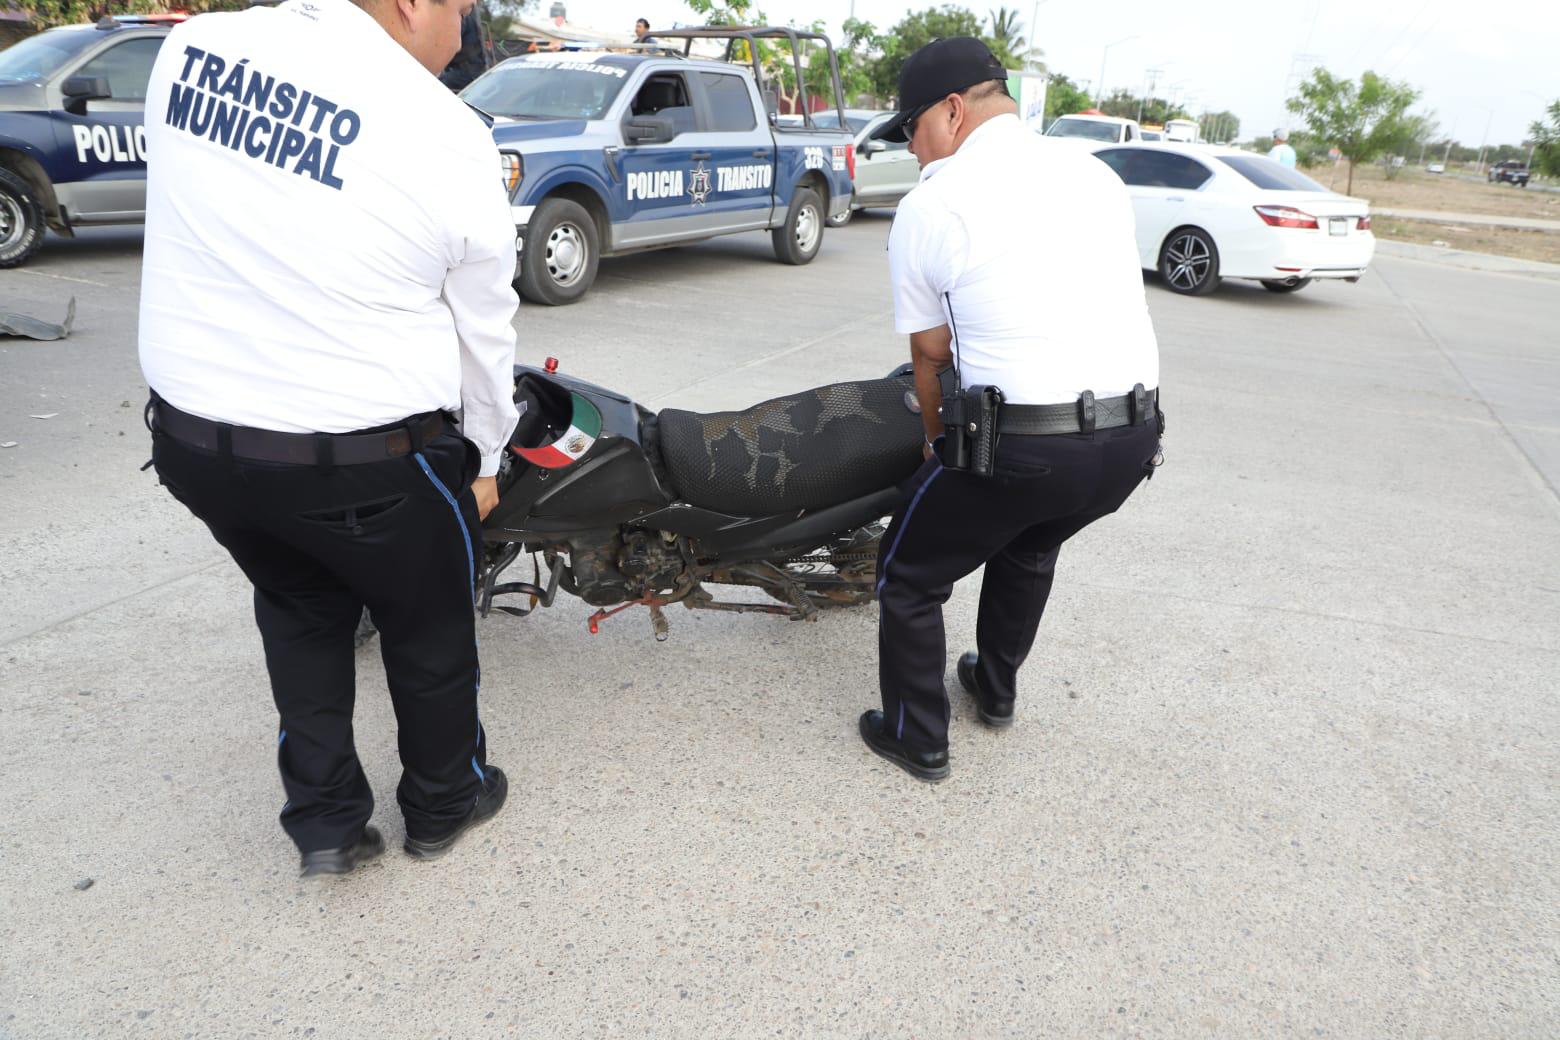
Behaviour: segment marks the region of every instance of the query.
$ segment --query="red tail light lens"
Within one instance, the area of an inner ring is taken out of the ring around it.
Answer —
[[[1362,231],[1367,231],[1371,230],[1371,217],[1367,215],[1359,218],[1357,222],[1357,230]]]
[[[1264,222],[1271,226],[1288,228],[1309,229],[1318,229],[1319,225],[1316,217],[1312,215],[1291,207],[1275,206],[1258,206],[1253,208]]]

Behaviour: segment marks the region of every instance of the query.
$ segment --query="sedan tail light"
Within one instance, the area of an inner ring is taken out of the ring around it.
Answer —
[[[847,163],[848,175],[853,183],[856,176],[856,149],[853,143],[847,150]]]
[[[1264,222],[1271,226],[1304,229],[1318,229],[1319,225],[1316,217],[1295,208],[1282,206],[1255,206],[1254,210]]]
[[[1371,219],[1369,215],[1359,217],[1357,224],[1357,230],[1362,231],[1367,231],[1371,230]]]

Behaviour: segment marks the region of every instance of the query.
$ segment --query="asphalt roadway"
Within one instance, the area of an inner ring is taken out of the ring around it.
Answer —
[[[171,1037],[1542,1037],[1560,1022],[1560,408],[1560,295],[1553,282],[1383,257],[1360,285],[1319,285],[1285,298],[1239,283],[1197,300],[1147,285],[1163,353],[1168,465],[1117,514],[1069,542],[1011,731],[990,733],[955,699],[951,780],[923,786],[863,750],[854,720],[876,700],[874,611],[838,612],[813,623],[673,610],[670,642],[656,644],[643,614],[622,614],[592,638],[577,600],[525,621],[497,616],[480,624],[490,755],[513,779],[506,811],[438,864],[401,855],[393,726],[376,652],[362,651],[357,735],[392,852],[348,878],[300,883],[295,853],[276,824],[275,722],[245,582],[202,529],[138,467],[149,456],[135,346],[139,232],[51,243],[26,270],[0,273],[0,305],[52,316],[78,297],[77,331],[64,342],[0,341],[0,462],[0,769],[0,1037]],[[520,311],[521,352],[663,406],[731,408],[818,383],[879,375],[906,354],[891,328],[882,215],[830,233],[811,267],[780,267],[759,235],[610,262],[582,305]],[[947,611],[951,649],[972,645],[977,585],[959,587]],[[1034,306],[1069,307],[1065,287],[1042,287]]]

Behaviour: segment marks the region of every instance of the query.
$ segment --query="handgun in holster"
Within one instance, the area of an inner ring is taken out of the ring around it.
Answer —
[[[943,465],[949,469],[969,472],[977,476],[990,476],[993,471],[997,444],[999,417],[1003,396],[999,387],[979,385],[954,391],[944,396],[939,408],[939,416],[945,428],[940,455]]]

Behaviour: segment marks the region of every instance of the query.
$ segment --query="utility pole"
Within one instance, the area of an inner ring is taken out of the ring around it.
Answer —
[[[1145,103],[1157,85],[1158,76],[1164,71],[1163,67],[1153,67],[1145,70],[1145,87],[1138,111],[1138,120],[1140,124],[1143,120],[1144,108]]]
[[[1103,94],[1105,75],[1106,61],[1109,50],[1120,44],[1137,39],[1138,35],[1132,35],[1117,40],[1105,46],[1102,51],[1102,61],[1099,79],[1096,87],[1095,108],[1099,108]]]
[[[1477,162],[1478,172],[1481,176],[1484,172],[1484,162],[1489,132],[1493,117],[1493,110],[1492,108],[1488,110],[1486,127],[1481,142],[1479,156]]]
[[[1443,169],[1449,162],[1449,157],[1455,138],[1455,131],[1458,119],[1454,118],[1452,129],[1448,136],[1446,149],[1443,158]]]

